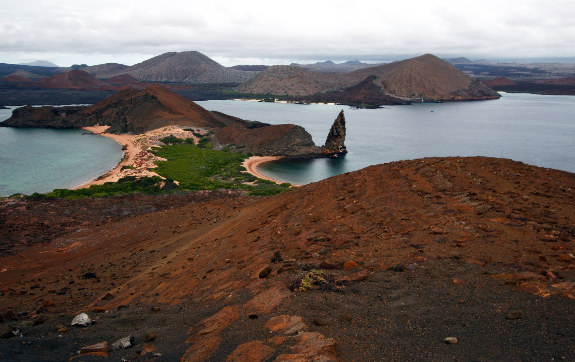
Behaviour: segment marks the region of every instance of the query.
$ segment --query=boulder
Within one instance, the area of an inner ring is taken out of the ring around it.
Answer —
[[[72,321],[71,324],[72,326],[76,325],[77,326],[84,327],[90,325],[92,321],[90,317],[85,313],[81,313],[77,315],[76,315]]]

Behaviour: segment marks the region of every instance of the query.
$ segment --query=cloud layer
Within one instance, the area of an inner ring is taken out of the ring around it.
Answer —
[[[256,63],[278,63],[305,60],[345,59],[386,60],[430,52],[442,56],[466,56],[472,58],[524,58],[575,57],[575,22],[571,19],[575,13],[575,2],[571,0],[537,1],[527,0],[485,1],[402,1],[392,5],[382,1],[310,1],[292,0],[288,2],[252,1],[133,1],[96,1],[62,0],[51,2],[27,0],[0,0],[0,62],[16,63],[40,59],[50,60],[62,65],[77,63],[95,64],[109,62],[133,64],[168,51],[198,50],[226,65]]]

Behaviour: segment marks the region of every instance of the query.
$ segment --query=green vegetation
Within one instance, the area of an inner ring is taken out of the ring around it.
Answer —
[[[309,272],[300,280],[298,288],[299,291],[302,292],[313,289],[318,289],[322,283],[326,283],[327,282],[323,275],[323,271],[315,269]]]
[[[108,182],[102,185],[93,185],[88,188],[74,190],[58,189],[46,194],[36,193],[28,197],[33,199],[46,198],[59,198],[72,199],[92,197],[97,198],[136,192],[151,194],[156,194],[181,190],[209,190],[222,189],[245,190],[252,195],[260,196],[277,194],[289,189],[291,185],[287,183],[279,185],[274,182],[259,179],[246,172],[241,163],[249,156],[239,153],[234,153],[227,149],[220,151],[213,150],[210,141],[210,134],[202,136],[196,146],[191,138],[183,139],[171,136],[160,139],[166,145],[150,152],[168,161],[157,161],[157,168],[151,170],[165,178],[165,180],[158,176],[138,178],[134,176],[127,176],[116,182]],[[123,166],[122,169],[133,169],[133,166]]]
[[[183,139],[171,135],[160,139],[158,140],[167,145],[176,144],[194,144],[194,142],[193,138],[189,138]]]
[[[289,184],[278,185],[273,182],[258,179],[245,172],[242,163],[247,156],[239,153],[233,153],[228,150],[218,151],[210,149],[209,141],[204,143],[201,141],[208,138],[203,138],[197,146],[186,144],[177,144],[165,146],[152,152],[168,161],[156,161],[157,167],[154,171],[159,175],[179,181],[180,188],[191,190],[232,189],[248,190],[251,195],[268,195],[277,194],[290,188]]]
[[[35,193],[28,197],[33,199],[48,198],[54,198],[75,199],[91,197],[97,198],[137,192],[148,194],[160,194],[162,191],[158,184],[163,181],[159,176],[138,178],[134,176],[127,176],[115,182],[108,182],[102,185],[93,185],[88,188],[74,190],[66,189],[56,189],[49,193],[45,194]]]

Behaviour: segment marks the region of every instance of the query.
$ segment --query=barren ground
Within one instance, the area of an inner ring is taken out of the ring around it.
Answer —
[[[104,352],[110,359],[147,360],[346,360],[524,360],[575,359],[575,256],[575,174],[538,168],[507,160],[479,158],[433,158],[378,165],[304,186],[274,197],[254,198],[230,192],[205,192],[153,197],[134,195],[108,199],[67,201],[3,200],[0,209],[2,252],[0,259],[0,306],[13,312],[17,319],[4,312],[0,326],[19,335],[0,341],[0,357],[9,360],[61,360],[75,357],[80,347],[133,335],[135,347]],[[83,328],[68,325],[78,312],[86,312],[98,322]],[[103,357],[83,355],[74,360],[95,360]],[[457,337],[456,345],[443,342],[445,337]]]

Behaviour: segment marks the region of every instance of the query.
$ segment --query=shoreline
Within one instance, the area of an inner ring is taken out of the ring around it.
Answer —
[[[106,131],[110,126],[84,126],[82,129],[93,134],[112,139],[122,146],[123,156],[119,163],[113,168],[104,174],[93,180],[75,187],[72,189],[77,189],[88,188],[92,185],[100,185],[109,182],[117,182],[121,177],[122,166],[134,166],[136,154],[137,154],[143,150],[135,144],[136,136],[124,134],[120,135],[108,133]]]
[[[266,163],[280,160],[287,158],[284,156],[253,156],[244,160],[242,165],[246,170],[247,172],[256,177],[266,180],[274,182],[278,184],[286,183],[280,180],[274,179],[263,174],[258,170],[258,167]],[[292,184],[292,186],[298,187],[302,185],[296,184]]]
[[[149,132],[142,135],[114,134],[106,132],[109,126],[86,126],[81,129],[96,135],[112,139],[122,146],[124,155],[118,164],[112,169],[95,179],[74,187],[73,189],[79,189],[88,188],[93,185],[101,185],[107,182],[116,182],[123,177],[128,176],[136,176],[140,177],[151,176],[159,176],[148,169],[156,166],[153,162],[161,159],[158,157],[148,157],[152,154],[147,151],[153,144],[149,138],[155,136],[155,138],[169,134],[178,133],[182,131],[178,129],[177,131],[171,127],[164,129]],[[285,183],[280,180],[269,177],[261,173],[257,168],[265,163],[281,160],[287,158],[284,156],[253,156],[244,160],[242,165],[248,173],[258,178],[274,182],[278,184]],[[292,186],[298,187],[302,185],[292,184]],[[122,169],[125,165],[130,168]]]
[[[88,188],[92,185],[99,185],[109,182],[115,182],[122,178],[127,176],[146,177],[160,176],[149,170],[156,167],[155,161],[166,161],[150,152],[150,148],[162,145],[160,139],[167,136],[174,136],[180,138],[193,138],[196,143],[197,138],[192,131],[188,131],[179,126],[168,126],[141,134],[136,135],[124,134],[114,134],[106,132],[109,126],[88,126],[81,129],[85,130],[99,136],[106,137],[114,140],[121,145],[124,153],[122,160],[112,169],[95,179],[73,188],[76,189]]]

